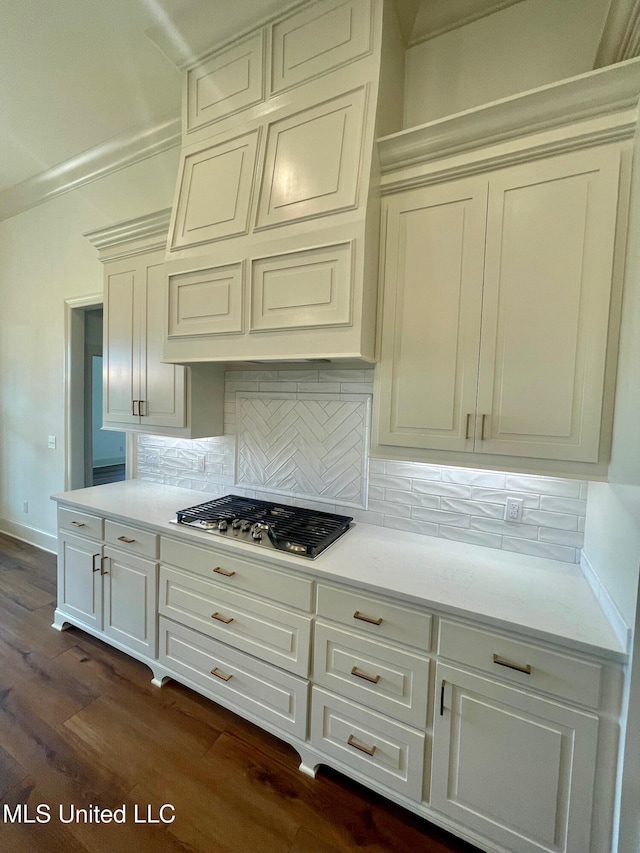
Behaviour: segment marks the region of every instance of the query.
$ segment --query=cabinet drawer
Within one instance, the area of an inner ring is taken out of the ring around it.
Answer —
[[[422,800],[422,780],[424,759],[425,735],[408,727],[367,710],[350,701],[338,698],[317,687],[312,687],[311,744],[324,754],[355,770],[367,779],[373,779],[417,801]]]
[[[160,576],[159,613],[264,660],[282,667],[299,675],[308,676],[311,618],[284,609],[244,594],[219,588],[217,584],[162,565]]]
[[[444,619],[440,621],[438,655],[530,688],[543,691],[556,697],[579,703],[594,708],[599,707],[602,666],[491,632]]]
[[[374,597],[370,597],[362,594],[319,584],[318,588],[317,611],[319,615],[331,620],[343,623],[353,629],[377,637],[414,646],[425,651],[431,649],[431,615]]]
[[[429,671],[429,660],[401,649],[317,622],[315,628],[313,681],[357,701],[366,706],[421,728],[426,727]]]
[[[160,633],[159,661],[179,676],[179,680],[227,707],[248,712],[301,739],[306,738],[308,693],[308,682],[270,666],[188,628],[160,617],[159,623]]]
[[[69,531],[79,535],[101,540],[103,536],[103,519],[99,517],[94,516],[74,510],[61,507],[58,510],[58,525],[61,530]]]
[[[158,535],[132,527],[107,520],[105,520],[104,541],[127,552],[156,559],[158,551]]]
[[[161,537],[161,557],[162,561],[215,581],[226,588],[241,590],[269,598],[301,610],[311,611],[313,583],[309,578],[292,575],[254,563],[241,557],[230,556],[213,548],[203,548],[186,544],[177,540]]]

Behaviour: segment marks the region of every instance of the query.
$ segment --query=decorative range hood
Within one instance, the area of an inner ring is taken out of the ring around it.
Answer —
[[[379,179],[375,145],[376,136],[401,127],[399,98],[381,96],[380,79],[400,80],[403,50],[392,0],[319,0],[288,7],[287,12],[235,37],[184,66],[183,146],[167,247],[168,319],[163,359],[170,362],[307,360],[313,359],[374,361],[379,215]],[[382,73],[382,56],[391,69]]]

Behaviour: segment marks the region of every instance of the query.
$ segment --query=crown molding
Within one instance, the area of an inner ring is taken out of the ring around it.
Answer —
[[[596,69],[636,57],[640,54],[640,0],[616,0],[610,4],[603,29],[594,65]]]
[[[165,248],[167,235],[171,216],[171,207],[156,212],[87,232],[83,235],[92,243],[99,253],[100,260],[104,261],[119,257],[124,257],[158,248]]]
[[[378,152],[383,175],[408,167],[439,161],[455,156],[466,155],[469,160],[478,159],[472,152],[550,131],[564,131],[567,139],[567,147],[575,146],[575,138],[581,135],[580,124],[596,119],[602,120],[592,135],[588,129],[581,145],[632,136],[636,124],[638,98],[640,94],[640,58],[571,78],[390,135],[378,139]]]
[[[408,43],[408,47],[413,47],[419,44],[469,24],[521,2],[523,0],[434,0],[430,2],[422,2],[417,12],[410,37]]]
[[[39,204],[82,186],[180,145],[181,137],[181,120],[179,116],[172,116],[150,126],[121,134],[67,161],[0,192],[0,221],[10,218]]]

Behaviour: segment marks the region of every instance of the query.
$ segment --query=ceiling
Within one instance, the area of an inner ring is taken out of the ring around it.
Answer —
[[[285,0],[89,0],[0,0],[0,195],[66,163],[116,137],[159,125],[164,119],[176,120],[180,113],[181,73],[172,61],[190,56],[188,19],[204,9],[217,37],[225,38],[293,2]],[[523,0],[396,0],[405,41],[410,44]],[[613,0],[626,4],[633,0]]]

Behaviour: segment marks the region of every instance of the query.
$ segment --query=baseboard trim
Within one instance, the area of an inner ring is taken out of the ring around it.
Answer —
[[[627,653],[630,649],[632,630],[626,623],[615,602],[593,568],[587,556],[582,551],[580,561],[580,565],[583,573],[619,641]]]
[[[58,541],[56,536],[37,529],[2,518],[0,518],[0,532],[14,538],[32,545],[50,553],[57,554],[57,549]]]

